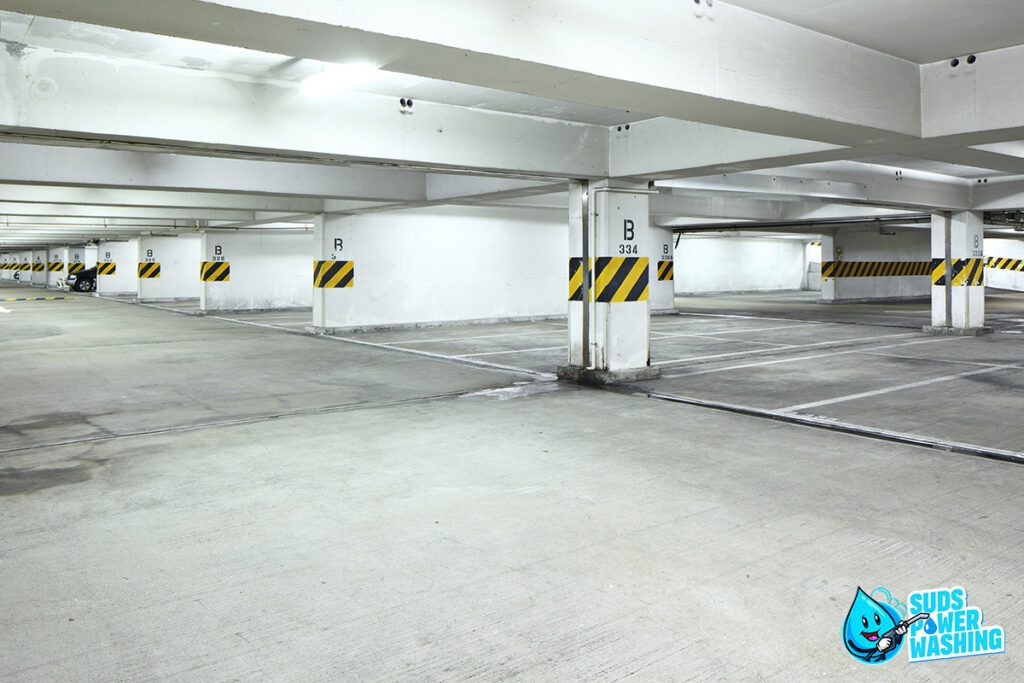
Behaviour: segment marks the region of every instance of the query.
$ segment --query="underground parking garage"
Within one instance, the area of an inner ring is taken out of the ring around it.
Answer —
[[[938,680],[1019,680],[1024,447],[1024,121],[1008,83],[1024,61],[1024,8],[1012,1],[873,3],[647,0],[635,9],[611,2],[521,4],[317,3],[0,0],[0,379],[0,587],[0,676],[8,680],[800,680],[892,674]]]

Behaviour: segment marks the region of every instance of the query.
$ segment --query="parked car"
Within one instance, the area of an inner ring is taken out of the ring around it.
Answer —
[[[96,286],[97,269],[94,265],[94,267],[84,270],[78,273],[68,275],[65,281],[66,288],[71,291],[88,292],[94,291]]]

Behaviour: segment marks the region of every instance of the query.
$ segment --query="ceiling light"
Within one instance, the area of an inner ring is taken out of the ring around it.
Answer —
[[[369,64],[353,63],[349,64],[325,64],[320,72],[313,75],[302,81],[301,86],[302,93],[309,96],[324,96],[336,94],[371,79],[379,73],[379,69]]]

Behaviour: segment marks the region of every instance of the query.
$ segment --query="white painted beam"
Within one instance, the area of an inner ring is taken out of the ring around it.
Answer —
[[[37,185],[0,183],[0,202],[103,207],[169,208],[187,210],[262,211],[278,211],[284,213],[316,213],[324,211],[324,199],[256,194],[251,195],[210,192],[192,192],[157,190],[140,190],[125,188],[76,187],[52,185]],[[4,175],[5,167],[0,164],[0,178]],[[326,200],[340,203],[348,200]]]
[[[975,183],[972,187],[972,207],[976,210],[1005,210],[1024,209],[1024,179],[1020,178],[1010,179],[993,179],[988,182],[979,184]]]
[[[359,167],[221,158],[188,155],[15,143],[0,143],[0,182],[95,187],[243,193],[261,193],[310,197],[370,199],[389,201],[420,200],[425,198],[424,176],[417,172]]]
[[[658,118],[612,129],[610,136],[610,172],[613,177],[672,178],[702,176],[844,158],[845,147],[813,141],[769,135],[667,118]]]
[[[1023,139],[1024,135],[1024,114],[1020,106],[1020,90],[1021,74],[1024,70],[1024,45],[977,54],[974,65],[961,58],[958,66],[953,68],[950,59],[921,66],[922,134],[926,137],[954,136],[983,132],[996,133],[995,139],[985,140],[974,139],[964,143],[973,145]]]
[[[216,73],[166,67],[147,63],[34,48],[21,53],[0,52],[0,81],[6,96],[0,100],[0,132],[44,138],[147,144],[170,150],[211,150],[286,159],[296,162],[319,161],[391,164],[562,177],[604,177],[607,173],[607,130],[601,127],[417,101],[414,113],[403,112],[395,98],[352,91],[316,99],[302,94],[297,84],[232,77]],[[340,168],[335,173],[343,179],[339,190],[318,189],[293,194],[352,198],[411,199],[408,187],[402,187],[400,171],[374,170],[377,178],[366,187],[348,193],[357,170]],[[265,184],[281,184],[289,174],[270,173]],[[301,165],[293,174],[302,178]]]
[[[0,223],[7,217],[66,217],[100,219],[125,218],[130,219],[166,219],[186,221],[205,220],[221,220],[238,221],[255,220],[257,212],[253,211],[215,209],[192,209],[100,206],[63,204],[38,204],[0,201]]]
[[[917,135],[920,131],[919,68],[911,63],[719,2],[698,18],[691,3],[678,0],[649,0],[637,9],[613,0],[579,2],[485,3],[469,0],[424,3],[420,0],[380,0],[370,3],[311,0],[85,0],[1,0],[0,7],[22,12],[231,45],[332,62],[370,61],[389,70],[525,93],[782,135],[804,137],[848,145],[892,135]]]
[[[898,170],[888,166],[847,161],[836,161],[784,168],[759,170],[737,176],[785,176],[832,183],[835,188],[846,182],[863,188],[863,195],[859,189],[855,194],[845,195],[839,194],[833,199],[854,201],[881,206],[902,207],[915,210],[939,209],[962,210],[970,206],[971,181],[934,174],[909,170]]]

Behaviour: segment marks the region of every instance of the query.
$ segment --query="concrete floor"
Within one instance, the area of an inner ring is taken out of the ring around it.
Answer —
[[[431,328],[320,338],[294,334],[294,320],[203,318],[86,297],[63,301],[6,303],[0,315],[0,369],[5,395],[0,423],[0,577],[4,598],[0,676],[14,680],[255,679],[745,679],[876,678],[879,671],[849,659],[838,636],[855,587],[887,586],[898,593],[959,583],[1008,635],[1007,655],[910,666],[901,654],[884,671],[943,680],[1021,678],[1015,643],[1024,631],[1024,597],[1018,580],[1024,552],[1021,466],[617,393],[561,385],[546,378],[565,333],[561,323]],[[1019,364],[1024,341],[1005,330],[983,340],[937,340],[872,319],[862,326],[775,311],[751,318],[687,308],[684,315],[654,319],[654,356],[666,372],[657,390],[819,414],[919,430],[1022,450],[1020,370],[998,366]],[[835,399],[978,369],[988,372],[855,399]],[[755,296],[735,309],[770,306]],[[3,286],[3,295],[38,291]]]

